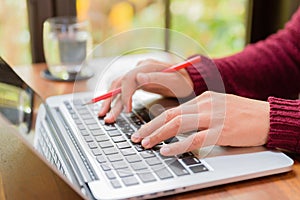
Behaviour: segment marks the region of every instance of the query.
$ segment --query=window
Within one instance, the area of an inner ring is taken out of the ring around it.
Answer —
[[[201,0],[197,1],[191,0],[171,0],[170,8],[171,14],[171,28],[187,35],[191,37],[201,44],[211,57],[216,57],[223,56],[234,53],[241,50],[245,44],[246,22],[247,0]]]
[[[26,0],[0,0],[0,56],[4,58],[7,62],[13,65],[27,64],[31,63],[30,42],[30,35],[28,25],[27,9],[26,4]]]
[[[135,28],[144,27],[165,27],[165,9],[166,3],[169,3],[168,10],[170,14],[170,28],[181,33],[185,34],[199,42],[207,51],[210,56],[224,56],[241,50],[245,44],[246,20],[248,0],[183,0],[138,0],[117,0],[109,1],[87,0],[77,0],[77,15],[82,19],[88,19],[91,24],[94,44],[99,44],[107,38],[117,33]]]
[[[32,19],[36,20],[34,27],[40,28],[43,20],[46,16],[64,15],[76,12],[68,12],[76,6],[78,16],[83,19],[87,19],[91,22],[94,44],[98,44],[107,38],[120,32],[141,27],[166,27],[166,4],[170,4],[167,7],[169,15],[168,21],[171,29],[187,35],[199,42],[207,51],[210,56],[215,57],[225,56],[236,52],[242,49],[247,41],[251,41],[246,33],[251,28],[246,28],[246,26],[254,28],[250,31],[260,36],[261,32],[270,33],[264,30],[264,24],[278,24],[278,20],[270,21],[261,23],[262,27],[257,25],[256,22],[262,19],[270,19],[264,15],[271,16],[281,16],[286,12],[291,13],[295,10],[300,1],[298,0],[265,0],[267,1],[255,0],[145,0],[49,0],[41,1],[35,0],[33,1],[40,3],[44,11],[42,16],[34,15]],[[36,62],[43,62],[42,58],[35,59],[35,55],[30,52],[30,36],[28,26],[27,5],[30,0],[0,0],[0,55],[13,65],[28,64],[33,60]],[[31,43],[39,43],[38,47],[34,46],[32,51],[42,55],[42,42],[40,37],[33,36]],[[247,21],[248,13],[250,3],[252,2],[255,16],[250,26]],[[271,6],[275,7],[279,9],[267,9],[269,12],[260,12]],[[257,8],[263,3],[264,1],[264,9]],[[48,6],[42,5],[46,2]],[[47,11],[54,8],[54,11]],[[270,10],[275,10],[270,14]],[[60,10],[68,10],[63,12]]]

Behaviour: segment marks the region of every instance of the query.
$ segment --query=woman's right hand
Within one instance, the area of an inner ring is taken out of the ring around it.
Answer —
[[[114,122],[119,114],[120,114],[124,108],[124,112],[131,112],[132,108],[132,96],[137,89],[142,89],[149,92],[160,94],[166,97],[170,97],[183,98],[187,97],[193,93],[193,83],[186,70],[182,69],[178,71],[169,73],[161,72],[164,69],[171,66],[171,64],[151,59],[147,59],[139,62],[135,68],[123,76],[113,81],[109,89],[112,90],[121,87],[122,92],[114,97],[104,100],[101,106],[99,113],[99,117],[104,117],[105,122],[110,123]]]

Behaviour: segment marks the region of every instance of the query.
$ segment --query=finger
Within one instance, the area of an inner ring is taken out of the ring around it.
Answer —
[[[199,126],[202,126],[204,130],[205,128],[206,130],[209,125],[210,124],[204,124],[203,122],[208,120],[203,120],[201,119],[206,117],[204,115],[204,117],[199,114],[187,114],[189,115],[184,115],[178,116],[173,119],[166,124],[162,127],[157,130],[150,135],[144,138],[141,142],[144,148],[151,148],[162,141],[163,141],[176,135],[181,133],[185,133],[193,131],[197,131],[199,128]]]
[[[120,96],[119,96],[115,99],[115,103],[114,105],[104,119],[105,122],[107,123],[111,123],[115,122],[117,118],[122,111],[123,107],[123,105],[120,99]]]
[[[138,131],[133,134],[131,138],[133,142],[139,142],[144,138],[152,133],[161,127],[169,121],[178,115],[180,115],[178,107],[167,110],[146,124],[141,127]]]
[[[109,112],[110,108],[113,98],[109,98],[105,100],[104,99],[103,103],[102,103],[99,111],[98,114],[99,117],[103,117]]]
[[[100,109],[98,113],[99,118],[100,117],[104,117],[106,114],[110,109],[112,101],[117,97],[113,97],[111,98],[105,99],[101,105]],[[122,77],[118,77],[120,78],[115,79],[112,83],[109,89],[109,91],[113,90],[119,87],[121,84]]]
[[[125,105],[125,110],[126,112],[130,112],[132,109],[132,96],[139,86],[139,85],[137,82],[136,77],[137,73],[141,73],[139,72],[146,73],[156,71],[160,71],[166,67],[165,63],[155,62],[151,64],[141,65],[137,68],[131,71],[124,76],[122,80],[122,100],[124,107]]]
[[[200,113],[200,109],[199,111],[197,105],[193,104],[194,105],[183,106],[179,106],[177,107],[166,111],[151,121],[140,128],[137,132],[133,134],[131,138],[133,142],[141,142],[143,138],[147,137],[148,136],[152,133],[164,126],[169,122],[175,118],[179,116],[186,115],[195,115],[195,117],[193,121],[197,122],[197,116],[200,118],[198,119],[202,118],[202,123],[198,123],[198,128],[202,128],[207,127],[207,126],[210,122],[209,113],[203,111],[201,115]],[[168,131],[173,132],[173,130],[169,129],[167,129]],[[189,125],[191,126],[195,126],[191,124],[195,123],[194,122]],[[173,122],[176,123],[178,122]],[[188,129],[189,130],[192,128]]]
[[[202,130],[204,131],[197,132],[194,134],[185,139],[178,142],[166,145],[165,145],[160,149],[160,153],[165,156],[171,156],[180,154],[198,149],[202,147],[208,146],[216,144],[216,143],[218,136],[215,132],[211,132],[214,130]]]

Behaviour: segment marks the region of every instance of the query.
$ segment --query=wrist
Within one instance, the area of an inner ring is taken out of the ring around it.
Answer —
[[[300,152],[299,144],[300,128],[300,100],[286,100],[278,98],[272,97],[268,97],[268,101],[270,104],[270,129],[268,137],[266,146],[270,148],[279,148],[288,150],[296,152]]]

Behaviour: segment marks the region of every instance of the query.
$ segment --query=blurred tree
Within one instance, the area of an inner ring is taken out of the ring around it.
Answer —
[[[0,0],[0,56],[4,58],[6,61],[12,65],[16,65],[25,64],[31,63],[30,44],[30,37],[28,25],[27,15],[26,0]]]

